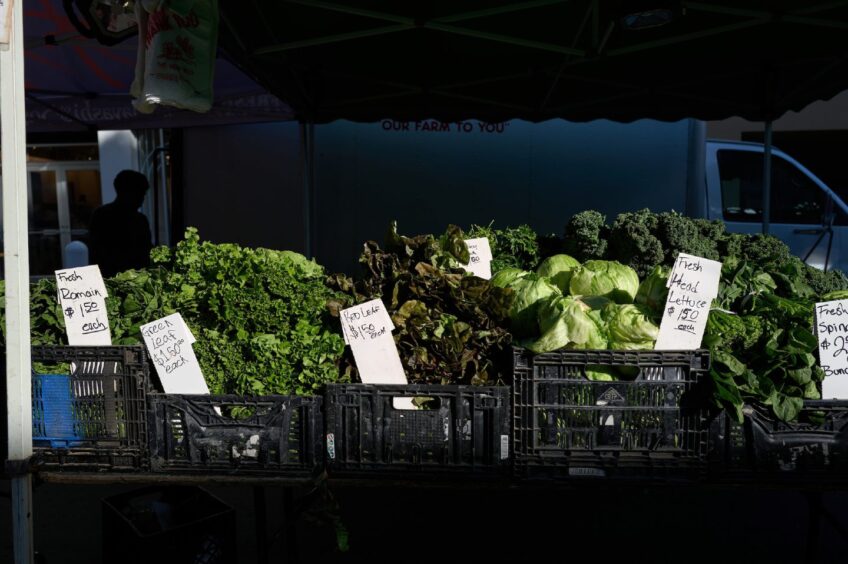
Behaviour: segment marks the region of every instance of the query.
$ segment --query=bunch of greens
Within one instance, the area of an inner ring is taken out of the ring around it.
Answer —
[[[488,238],[493,257],[491,266],[494,273],[508,267],[513,267],[526,270],[535,268],[540,259],[540,242],[545,242],[548,238],[539,237],[532,228],[527,225],[523,225],[501,229],[494,229],[491,223],[487,226],[472,225],[467,234],[468,238]]]
[[[547,352],[563,348],[580,349],[652,349],[659,330],[647,306],[634,304],[634,298],[641,293],[648,293],[649,289],[640,289],[639,279],[634,270],[629,267],[613,261],[589,260],[582,265],[569,255],[556,255],[544,260],[535,273],[509,268],[495,274],[493,284],[511,289],[516,295],[510,311],[510,329],[523,346],[536,353]],[[596,378],[611,379],[617,375],[608,371],[597,370]]]
[[[332,301],[332,309],[336,316],[342,308],[377,298],[383,299],[395,326],[394,337],[408,381],[412,383],[491,384],[509,377],[508,364],[498,362],[512,340],[509,334],[503,327],[513,298],[512,292],[495,286],[488,281],[466,273],[460,266],[469,262],[469,256],[463,231],[452,225],[440,239],[430,235],[411,237],[400,236],[393,222],[382,249],[374,242],[366,242],[360,259],[363,269],[363,276],[355,280],[339,274],[329,278],[329,285],[344,294],[344,298]],[[353,378],[357,369],[349,353],[345,358],[346,374]]]
[[[659,320],[666,297],[665,279],[678,254],[683,252],[723,262],[723,270],[719,296],[709,318],[703,343],[712,350],[713,362],[712,373],[717,401],[740,417],[743,403],[752,402],[768,405],[781,420],[796,419],[804,400],[818,398],[823,373],[816,364],[816,341],[812,328],[812,303],[848,289],[848,278],[840,271],[824,272],[808,265],[792,254],[786,244],[771,236],[727,233],[722,222],[688,218],[673,212],[656,213],[641,210],[619,215],[609,228],[601,214],[589,211],[574,215],[566,225],[564,248],[579,260],[601,259],[616,260],[631,267],[644,279],[634,302],[646,309],[654,320]]]
[[[336,295],[325,284],[323,268],[295,252],[251,249],[231,244],[201,243],[196,230],[191,228],[173,250],[163,247],[154,249],[151,254],[153,266],[145,270],[123,272],[105,281],[108,293],[106,300],[113,344],[142,344],[139,326],[172,313],[180,313],[197,339],[193,347],[212,393],[262,394],[310,394],[339,378],[338,363],[344,348],[343,341],[325,306]],[[33,286],[31,293],[31,317],[33,344],[65,344],[66,340],[63,317],[56,299],[55,280],[45,278]]]
[[[325,284],[323,268],[294,252],[244,248],[237,245],[200,242],[196,230],[188,229],[185,238],[173,250],[163,247],[152,250],[151,258],[162,284],[159,304],[154,296],[141,305],[147,310],[161,308],[161,314],[179,311],[197,338],[194,348],[212,393],[263,394],[311,394],[338,378],[338,363],[344,348],[343,341],[325,306],[335,295]],[[147,283],[143,278],[132,281],[132,288]],[[123,314],[127,314],[126,297],[123,303]]]
[[[703,343],[712,351],[712,376],[717,400],[741,420],[743,403],[755,402],[770,406],[776,416],[786,422],[796,419],[803,405],[803,399],[820,399],[819,387],[824,374],[816,362],[817,341],[813,333],[813,305],[817,295],[798,273],[793,277],[779,271],[773,275],[746,261],[727,261],[724,266],[717,306],[710,313]]]
[[[599,212],[592,210],[587,210],[573,215],[565,226],[564,243],[564,252],[580,261],[606,258],[609,233],[609,228],[606,224],[606,218]]]
[[[30,317],[31,339],[33,345],[54,345],[66,343],[64,321],[62,311],[57,299],[57,289],[54,279],[43,279],[30,286]],[[5,349],[6,337],[5,310],[5,281],[0,279],[0,335],[2,339],[0,346]]]
[[[584,211],[572,216],[565,226],[564,247],[567,253],[582,261],[594,259],[615,260],[633,268],[640,277],[648,276],[656,266],[672,266],[678,254],[682,252],[713,260],[730,261],[744,260],[758,265],[768,273],[782,273],[810,287],[817,295],[848,288],[848,279],[841,271],[833,270],[825,272],[803,263],[801,259],[791,254],[789,248],[777,238],[766,235],[746,235],[727,232],[722,221],[687,217],[675,212],[654,213],[644,209],[618,215],[611,226],[607,226],[603,215],[595,211]]]

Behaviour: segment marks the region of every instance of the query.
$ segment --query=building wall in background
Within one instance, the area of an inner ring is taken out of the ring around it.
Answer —
[[[113,182],[116,175],[123,169],[139,170],[138,155],[138,147],[136,139],[132,132],[127,130],[117,130],[115,131],[99,131],[98,136],[101,188],[102,200],[104,204],[112,201],[115,197]]]
[[[773,131],[807,131],[848,130],[848,90],[827,101],[814,102],[800,112],[789,112],[773,122]],[[707,137],[717,139],[742,140],[745,132],[762,132],[764,128],[763,122],[753,122],[738,118],[731,118],[726,120],[707,122]]]
[[[848,200],[848,171],[845,166],[845,156],[848,152],[848,92],[843,92],[830,100],[815,102],[800,112],[790,112],[773,122],[773,144],[799,161],[844,198]],[[707,123],[707,136],[711,138],[763,142],[764,123],[752,122],[736,118]]]

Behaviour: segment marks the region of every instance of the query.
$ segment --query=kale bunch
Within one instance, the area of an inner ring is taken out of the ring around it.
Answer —
[[[565,228],[563,248],[564,252],[581,262],[606,259],[607,255],[609,228],[606,224],[606,217],[593,209],[574,214],[567,223]]]
[[[688,218],[676,212],[664,212],[656,214],[644,209],[636,212],[619,214],[612,226],[610,233],[609,257],[631,266],[642,276],[646,276],[657,265],[671,266],[681,252],[718,261],[722,255],[722,244],[727,236],[722,222]]]

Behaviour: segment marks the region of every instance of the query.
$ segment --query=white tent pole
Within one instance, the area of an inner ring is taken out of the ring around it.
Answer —
[[[6,372],[8,427],[8,460],[19,463],[11,479],[14,564],[29,564],[33,562],[32,497],[32,482],[29,473],[19,473],[25,462],[32,454],[31,366],[29,311],[29,263],[27,219],[26,142],[23,31],[23,0],[12,0],[10,45],[0,45],[0,117],[2,160],[3,231],[4,243],[6,338]]]
[[[772,169],[772,120],[768,119],[765,123],[764,140],[764,161],[762,197],[763,198],[762,207],[762,234],[769,234],[770,226],[771,177]]]

